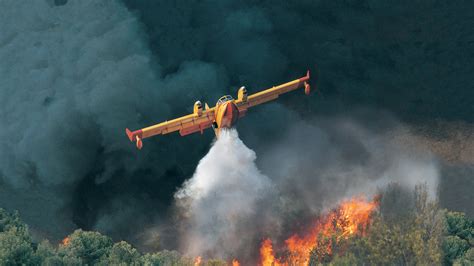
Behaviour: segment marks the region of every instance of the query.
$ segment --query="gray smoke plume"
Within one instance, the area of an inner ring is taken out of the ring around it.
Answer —
[[[293,225],[305,226],[306,218],[315,218],[321,213],[336,206],[341,200],[362,195],[372,198],[390,185],[394,183],[407,190],[412,190],[417,185],[425,183],[432,197],[436,197],[439,173],[436,161],[432,156],[407,148],[403,148],[391,141],[389,135],[373,132],[359,125],[353,120],[334,117],[318,120],[317,126],[302,121],[295,123],[286,136],[263,154],[258,164],[267,176],[262,174],[257,166],[255,152],[249,149],[239,138],[235,130],[225,132],[212,146],[208,154],[200,161],[195,173],[175,195],[177,205],[183,227],[181,233],[181,250],[192,256],[200,255],[230,259],[236,256],[245,261],[251,261],[256,258],[258,250],[256,246],[264,237],[285,238],[301,229]]]
[[[300,122],[293,124],[292,128],[278,143],[261,155],[262,159],[260,163],[262,171],[281,184],[279,187],[294,198],[305,204],[304,208],[316,211],[329,207],[333,207],[342,198],[355,196],[361,194],[372,196],[376,194],[379,188],[383,188],[388,184],[394,182],[411,189],[417,184],[426,183],[431,196],[435,198],[437,194],[439,175],[438,165],[433,155],[422,150],[400,145],[392,140],[390,132],[379,132],[366,128],[355,121],[344,117],[315,118],[312,122]],[[276,166],[275,162],[285,162]]]
[[[170,117],[174,105],[191,107],[193,101],[205,88],[212,91],[225,82],[217,67],[199,62],[186,62],[172,75],[162,76],[159,65],[150,61],[152,57],[139,22],[122,4],[116,1],[69,1],[57,6],[51,1],[0,1],[2,31],[0,35],[0,106],[1,110],[0,153],[1,206],[10,209],[19,209],[26,221],[32,225],[33,230],[45,231],[55,238],[63,236],[77,226],[91,228],[101,219],[98,226],[106,232],[120,232],[113,223],[105,225],[104,220],[112,221],[111,215],[121,217],[120,222],[135,216],[135,211],[122,209],[131,207],[132,202],[143,201],[154,204],[149,198],[126,191],[119,197],[110,194],[112,188],[131,181],[137,171],[146,171],[133,180],[145,182],[152,177],[157,180],[180,159],[169,154],[170,144],[149,154],[149,149],[138,154],[125,138],[124,131],[125,127],[136,128]],[[189,91],[185,96],[180,92],[183,88]],[[152,148],[154,143],[146,143]]]

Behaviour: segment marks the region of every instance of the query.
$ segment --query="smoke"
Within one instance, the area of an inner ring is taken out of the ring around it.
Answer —
[[[436,198],[439,179],[439,168],[435,157],[426,151],[400,145],[392,140],[391,131],[383,132],[369,129],[354,120],[343,117],[327,117],[325,118],[316,118],[311,122],[299,122],[294,124],[291,129],[278,143],[261,155],[262,159],[260,164],[262,171],[278,182],[285,193],[291,195],[303,204],[302,208],[317,211],[329,207],[333,207],[342,198],[351,197],[361,194],[373,196],[381,189],[390,183],[397,183],[404,187],[411,189],[418,184],[425,183],[432,197]],[[286,162],[281,164],[275,167],[275,162]]]
[[[436,117],[447,121],[442,127],[452,132],[452,120],[472,121],[472,60],[466,54],[472,44],[471,3],[453,5],[411,2],[396,6],[372,1],[197,1],[92,1],[54,0],[22,1],[0,0],[0,77],[0,207],[18,210],[35,233],[53,240],[62,238],[76,228],[100,231],[143,247],[144,232],[158,232],[162,248],[175,249],[175,228],[170,218],[175,192],[192,174],[213,138],[213,132],[181,138],[176,135],[147,139],[143,150],[137,152],[124,135],[124,128],[135,129],[191,112],[193,103],[198,99],[211,104],[223,94],[234,94],[239,86],[246,85],[250,93],[303,75],[308,68],[313,71],[312,85],[320,88],[323,97],[304,97],[296,94],[282,97],[279,104],[270,104],[256,108],[238,125],[240,137],[259,155],[255,163],[277,191],[277,199],[265,197],[256,201],[256,212],[265,212],[258,232],[289,226],[288,219],[275,218],[275,212],[303,217],[307,206],[313,213],[345,196],[385,184],[388,179],[411,185],[420,178],[404,180],[402,176],[433,176],[434,163],[424,146],[418,152],[400,150],[399,145],[388,144],[394,135],[405,137],[404,143],[435,143],[433,152],[472,165],[472,127],[459,139],[449,134],[441,137],[431,135],[440,129],[425,123]],[[449,199],[449,208],[472,212],[472,167],[463,165],[462,171],[457,171],[458,165],[449,165],[449,173],[442,176],[441,199]],[[365,106],[372,112],[389,111],[406,123],[419,124],[424,133],[399,131],[379,121],[386,119],[385,115],[360,115],[367,122],[331,122],[337,113],[353,118],[354,107]],[[432,189],[437,183],[428,181]]]
[[[255,152],[243,144],[235,130],[227,131],[214,143],[208,153],[199,163],[194,174],[175,195],[181,227],[181,250],[192,256],[200,255],[230,259],[237,256],[245,261],[255,259],[257,255],[255,245],[265,237],[272,236],[282,239],[287,238],[289,233],[301,230],[322,212],[334,207],[342,200],[355,196],[365,195],[370,198],[375,196],[393,183],[408,191],[412,191],[416,185],[426,184],[429,192],[433,198],[437,196],[439,169],[433,156],[405,147],[401,147],[391,140],[390,134],[372,131],[347,118],[332,117],[311,122],[297,121],[289,132],[275,145],[261,154],[261,158],[257,160]]]
[[[113,210],[120,210],[116,215],[121,221],[134,217],[137,210],[123,210],[132,207],[132,202],[143,202],[139,206],[152,205],[155,194],[135,194],[131,191],[123,191],[124,183],[132,190],[142,183],[156,182],[181,159],[169,154],[172,143],[150,154],[154,142],[148,143],[150,149],[138,154],[126,140],[124,133],[126,127],[137,128],[169,117],[175,106],[188,106],[205,88],[216,92],[218,85],[225,84],[225,76],[220,73],[219,67],[199,62],[184,62],[174,74],[163,76],[159,65],[150,61],[152,57],[139,21],[118,1],[57,1],[0,1],[2,32],[0,39],[0,75],[2,79],[0,86],[1,129],[0,134],[0,169],[1,189],[0,204],[6,208],[20,210],[25,220],[32,225],[33,230],[45,231],[58,239],[76,227],[92,229],[100,218],[99,228],[106,228],[105,232],[119,231],[113,223],[106,225],[104,221],[112,221]],[[180,92],[183,87],[190,91],[185,96]]]
[[[273,187],[269,178],[259,172],[255,163],[256,156],[255,152],[246,147],[238,137],[237,131],[233,129],[228,131],[224,130],[218,140],[214,143],[206,156],[200,161],[192,178],[185,182],[183,186],[175,195],[178,206],[187,220],[182,242],[187,253],[195,256],[200,255],[208,255],[222,257],[227,257],[234,252],[239,252],[234,254],[240,256],[243,249],[249,247],[249,241],[255,238],[257,231],[247,229],[250,226],[258,224],[256,220],[261,214],[257,208],[258,203],[276,192]]]

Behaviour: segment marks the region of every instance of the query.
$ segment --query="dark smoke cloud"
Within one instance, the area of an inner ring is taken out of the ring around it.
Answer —
[[[161,1],[18,1],[0,1],[0,75],[2,79],[0,86],[0,206],[18,210],[38,234],[59,238],[77,227],[100,230],[118,239],[127,239],[137,244],[148,238],[142,233],[160,231],[162,239],[171,240],[177,229],[168,221],[174,193],[184,180],[191,177],[199,160],[205,155],[213,138],[213,132],[181,138],[175,135],[147,140],[143,151],[137,152],[124,136],[125,126],[134,129],[190,112],[194,101],[199,99],[212,105],[220,95],[234,93],[240,85],[246,85],[250,92],[298,77],[308,68],[313,70],[315,84],[322,90],[323,97],[303,97],[297,93],[281,98],[281,104],[270,104],[252,111],[238,126],[242,140],[260,156],[257,162],[270,178],[278,178],[267,165],[282,151],[291,156],[307,145],[320,149],[321,139],[293,146],[291,139],[335,138],[326,148],[336,145],[342,153],[352,163],[345,167],[367,165],[375,161],[364,150],[366,144],[343,130],[338,132],[329,126],[313,130],[314,124],[288,123],[296,118],[311,121],[315,115],[342,114],[355,118],[356,127],[372,132],[372,127],[379,127],[370,137],[385,138],[385,132],[394,128],[385,123],[386,114],[347,114],[362,106],[372,113],[386,111],[400,117],[402,122],[417,123],[427,130],[414,134],[432,140],[431,126],[423,123],[435,118],[445,120],[449,129],[452,120],[464,120],[472,133],[473,79],[471,3],[458,4],[411,2],[396,5],[372,1]],[[300,161],[304,170],[312,163],[308,155]],[[454,209],[469,205],[469,200],[449,205]],[[391,156],[382,144],[376,155]],[[162,247],[173,248],[179,244],[162,240]],[[472,170],[465,170],[458,184],[465,184],[463,177],[472,175]],[[308,131],[297,131],[298,127],[309,127]]]
[[[447,131],[457,131],[456,121],[461,120],[467,121],[466,132],[472,132],[474,97],[472,76],[473,70],[472,51],[473,21],[468,10],[473,6],[469,3],[451,5],[441,2],[424,1],[396,3],[373,1],[246,1],[186,1],[169,3],[144,1],[124,1],[129,8],[137,11],[150,37],[149,42],[153,52],[162,56],[163,71],[174,71],[185,57],[212,62],[225,68],[229,76],[229,81],[234,88],[244,83],[251,91],[300,75],[302,69],[313,69],[314,83],[322,89],[323,99],[317,97],[303,98],[296,93],[283,98],[284,107],[277,105],[263,107],[239,123],[239,132],[246,144],[260,154],[280,140],[290,126],[287,122],[291,116],[286,109],[291,109],[306,120],[316,114],[351,113],[363,127],[378,128],[380,132],[396,129],[394,125],[387,125],[385,110],[404,121],[423,129],[409,134],[399,133],[411,140],[404,145],[424,139],[431,143],[436,142],[440,128],[432,125],[433,120],[444,120]],[[472,150],[472,133],[461,139],[461,150]],[[465,170],[458,183],[470,184],[471,171]],[[416,145],[423,150],[427,149],[444,159],[431,145]],[[465,210],[468,201],[448,206]],[[370,110],[353,114],[360,107]],[[441,137],[452,140],[452,133]],[[451,153],[456,153],[457,148],[451,148]],[[466,169],[465,161],[459,167]],[[448,193],[441,187],[440,193]],[[449,193],[457,194],[451,188]]]
[[[137,10],[149,33],[152,50],[163,57],[161,63],[165,70],[172,71],[188,58],[210,61],[225,67],[235,85],[246,84],[251,88],[263,86],[298,75],[308,67],[318,74],[318,82],[325,95],[337,100],[340,105],[330,110],[347,110],[348,105],[370,105],[393,111],[405,119],[424,118],[464,119],[473,122],[472,112],[474,93],[470,88],[474,85],[471,76],[474,67],[472,57],[473,20],[469,11],[473,4],[467,3],[453,5],[442,2],[424,1],[403,1],[396,4],[378,1],[217,1],[183,1],[167,2],[141,0],[124,2],[133,10]],[[328,109],[318,101],[308,101],[307,105],[319,111]]]
[[[159,65],[150,61],[152,57],[139,22],[122,4],[115,1],[72,1],[60,6],[44,1],[27,2],[2,1],[1,67],[3,81],[1,87],[2,124],[0,162],[2,177],[2,206],[10,208],[20,209],[31,226],[56,234],[64,234],[74,227],[91,227],[98,223],[99,228],[114,228],[116,221],[107,226],[101,226],[112,215],[124,218],[137,216],[135,212],[120,209],[131,204],[148,200],[150,205],[158,195],[140,195],[132,183],[139,182],[148,183],[147,178],[153,178],[157,180],[180,161],[179,155],[171,153],[173,145],[157,148],[154,153],[145,150],[140,156],[124,138],[124,127],[135,128],[170,116],[176,106],[186,106],[205,90],[218,91],[218,87],[225,83],[225,76],[219,68],[203,62],[184,62],[176,72],[162,77]],[[189,149],[189,156],[194,158],[199,151]],[[62,217],[51,222],[47,217]],[[34,195],[45,201],[36,201]],[[124,195],[117,198],[115,192]],[[109,219],[120,222],[124,219]]]

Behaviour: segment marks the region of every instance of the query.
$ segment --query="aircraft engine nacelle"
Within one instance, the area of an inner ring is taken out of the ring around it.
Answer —
[[[202,114],[202,103],[200,101],[196,101],[194,105],[193,111],[194,115],[199,116],[203,115]]]
[[[238,91],[238,101],[246,102],[247,100],[247,98],[248,94],[246,89],[245,86],[242,86]]]

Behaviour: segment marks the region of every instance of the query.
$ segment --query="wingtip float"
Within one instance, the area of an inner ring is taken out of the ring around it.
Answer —
[[[135,143],[138,149],[143,148],[143,139],[160,134],[164,135],[178,130],[180,134],[182,136],[201,131],[201,135],[205,129],[212,127],[217,137],[219,137],[220,129],[233,127],[238,119],[244,116],[249,108],[277,99],[280,95],[297,89],[303,87],[306,95],[310,95],[311,87],[309,83],[310,75],[309,69],[305,76],[295,80],[249,95],[245,87],[241,87],[238,91],[237,100],[230,95],[226,95],[220,98],[214,107],[210,108],[206,102],[204,110],[201,101],[196,101],[193,109],[193,113],[185,116],[134,131],[126,129],[126,134],[131,142]]]

